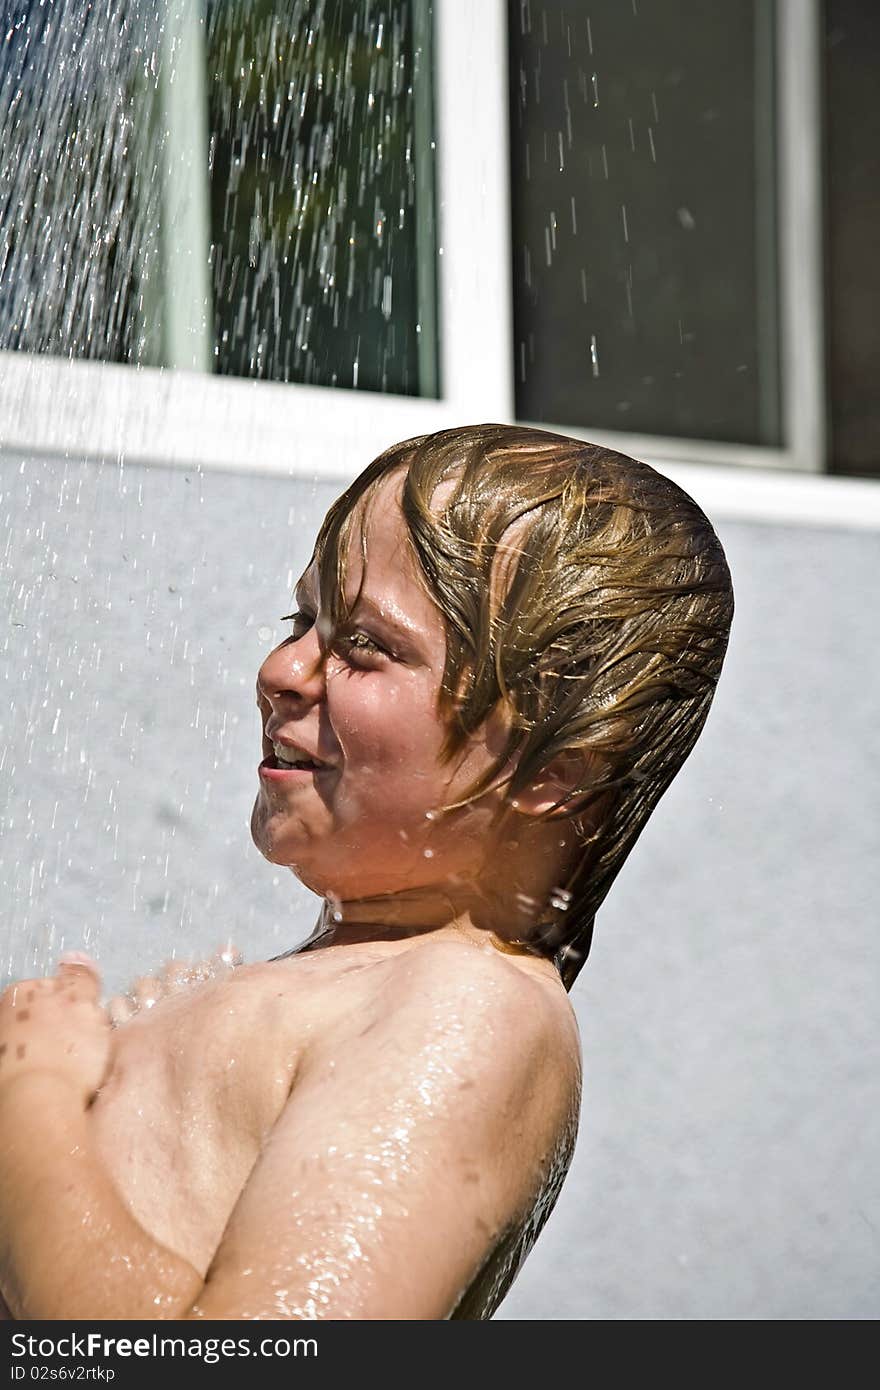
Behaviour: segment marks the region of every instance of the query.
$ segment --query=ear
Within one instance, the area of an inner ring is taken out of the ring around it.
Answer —
[[[527,786],[519,790],[511,800],[511,805],[522,814],[536,816],[546,813],[562,799],[571,795],[576,788],[588,786],[591,768],[595,765],[593,756],[588,752],[574,752],[568,751],[555,758],[544,768],[538,772]],[[561,816],[570,814],[571,808],[558,810],[557,814]]]

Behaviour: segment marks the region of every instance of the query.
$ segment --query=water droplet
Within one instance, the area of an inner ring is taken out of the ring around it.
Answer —
[[[567,911],[570,906],[572,899],[572,893],[566,889],[557,887],[552,890],[549,901],[550,906],[555,910],[562,912]]]
[[[592,376],[596,379],[599,375],[599,363],[597,343],[597,339],[594,333],[590,340],[590,356],[592,372]]]

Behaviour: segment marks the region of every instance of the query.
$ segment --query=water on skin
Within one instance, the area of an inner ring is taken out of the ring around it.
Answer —
[[[430,1000],[421,984],[412,1002],[409,957],[378,955],[375,948],[344,948],[352,956],[316,950],[284,963],[250,967],[163,1000],[122,1031],[121,1078],[98,1104],[96,1140],[111,1162],[111,1174],[142,1224],[204,1271],[249,1169],[285,1101],[299,1047],[318,1027],[323,1040],[333,1011],[345,1022],[335,1061],[325,1057],[315,1083],[323,1090],[339,1085],[346,1122],[338,1133],[315,1137],[316,1147],[273,1177],[272,1209],[300,1235],[293,1258],[266,1246],[251,1302],[245,1280],[240,1317],[326,1318],[332,1309],[357,1307],[374,1259],[381,1258],[383,1226],[408,1216],[414,1174],[417,1182],[427,1134],[473,1091],[475,1028],[488,1052],[505,1044],[493,1021],[519,969],[486,946],[486,970],[468,945],[467,967],[454,991]],[[574,1098],[568,1120],[543,1156],[516,1178],[523,1205],[505,1229],[491,1228],[488,1211],[475,1210],[475,1247],[486,1251],[482,1267],[447,1315],[474,1319],[489,1316],[505,1292],[556,1200],[573,1148],[577,1114]],[[384,1014],[391,987],[404,1014],[418,1008],[419,1027],[389,1060],[400,1082],[394,1097],[377,1108],[357,1066],[358,1036]],[[484,1178],[478,1162],[462,1156],[449,1179],[463,1191],[477,1191]],[[330,1178],[315,1209],[315,1166]],[[266,1046],[255,1062],[251,1040],[259,1025]],[[249,1109],[246,1135],[236,1129],[245,1095]],[[239,1063],[220,1080],[216,1073],[231,1056]],[[214,1041],[217,1057],[196,1045],[207,1036]],[[339,1207],[333,1201],[333,1182],[341,1183]],[[266,1080],[281,1067],[274,1091]],[[140,1111],[141,1139],[131,1120]],[[168,1185],[169,1153],[175,1180]]]

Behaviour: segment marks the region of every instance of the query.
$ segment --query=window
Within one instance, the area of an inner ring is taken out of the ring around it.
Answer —
[[[41,5],[40,0],[0,0],[0,346],[8,349],[136,363],[153,360],[145,303],[148,289],[160,279],[159,219],[161,190],[156,164],[148,166],[156,83],[150,72],[151,39],[140,6],[112,0],[100,7],[63,0]]]
[[[780,445],[772,7],[765,0],[731,0],[722,7],[681,0],[673,8],[659,0],[599,0],[584,6],[564,0],[514,0],[510,7],[511,160],[517,413],[527,420],[759,445]]]
[[[298,6],[263,0],[244,7],[233,0],[209,0],[206,44],[210,138],[212,277],[215,363],[222,373],[413,394],[437,395],[434,298],[434,257],[429,26],[424,8],[405,0],[343,0]]]
[[[210,0],[205,10],[193,0],[170,0],[167,9],[120,0],[97,6],[37,0],[6,3],[2,59],[3,127],[0,346],[135,364],[192,367],[224,374],[421,395],[437,395],[430,12],[422,0],[309,0],[292,5],[280,0]]]
[[[877,308],[880,298],[880,105],[876,96],[880,71],[880,8],[871,0],[826,0],[824,37],[826,196],[827,389],[829,408],[829,464],[836,472],[880,475],[880,397],[877,387]]]
[[[880,425],[872,383],[876,221],[873,78],[877,55],[877,8],[865,0],[731,0],[721,7],[678,0],[362,0],[43,0],[0,0],[0,375],[0,442],[7,447],[343,477],[390,439],[473,420],[518,418],[601,440],[663,466],[734,464],[765,471],[880,473]]]

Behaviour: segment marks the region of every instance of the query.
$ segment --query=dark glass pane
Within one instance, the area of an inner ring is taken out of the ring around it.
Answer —
[[[157,360],[142,307],[148,281],[160,273],[159,217],[160,185],[155,174],[163,142],[152,128],[157,91],[148,56],[155,48],[157,25],[155,0],[103,0],[100,6],[73,0],[0,0],[0,348],[139,364]]]
[[[878,388],[878,306],[880,302],[880,70],[880,8],[875,0],[827,0],[825,59],[826,87],[826,242],[828,385],[830,428],[830,466],[835,472],[880,476],[880,392]]]
[[[420,318],[418,256],[433,255],[433,215],[429,181],[416,180],[417,160],[431,161],[428,132],[418,131],[414,75],[416,40],[412,0],[300,0],[285,4],[278,0],[209,0],[207,36],[209,84],[212,243],[216,368],[220,373],[416,394],[436,389],[420,370]],[[423,82],[427,53],[421,52]]]
[[[0,0],[0,348],[151,365],[208,366],[221,373],[427,395],[438,393],[437,367],[430,0],[202,0]],[[210,260],[213,292],[195,282]],[[201,94],[205,71],[208,110]]]
[[[591,0],[589,5],[553,0],[512,0],[509,9],[513,243],[517,412],[520,419],[755,444],[780,443],[775,253],[772,91],[772,8],[761,0],[729,0],[719,7],[696,0]]]

